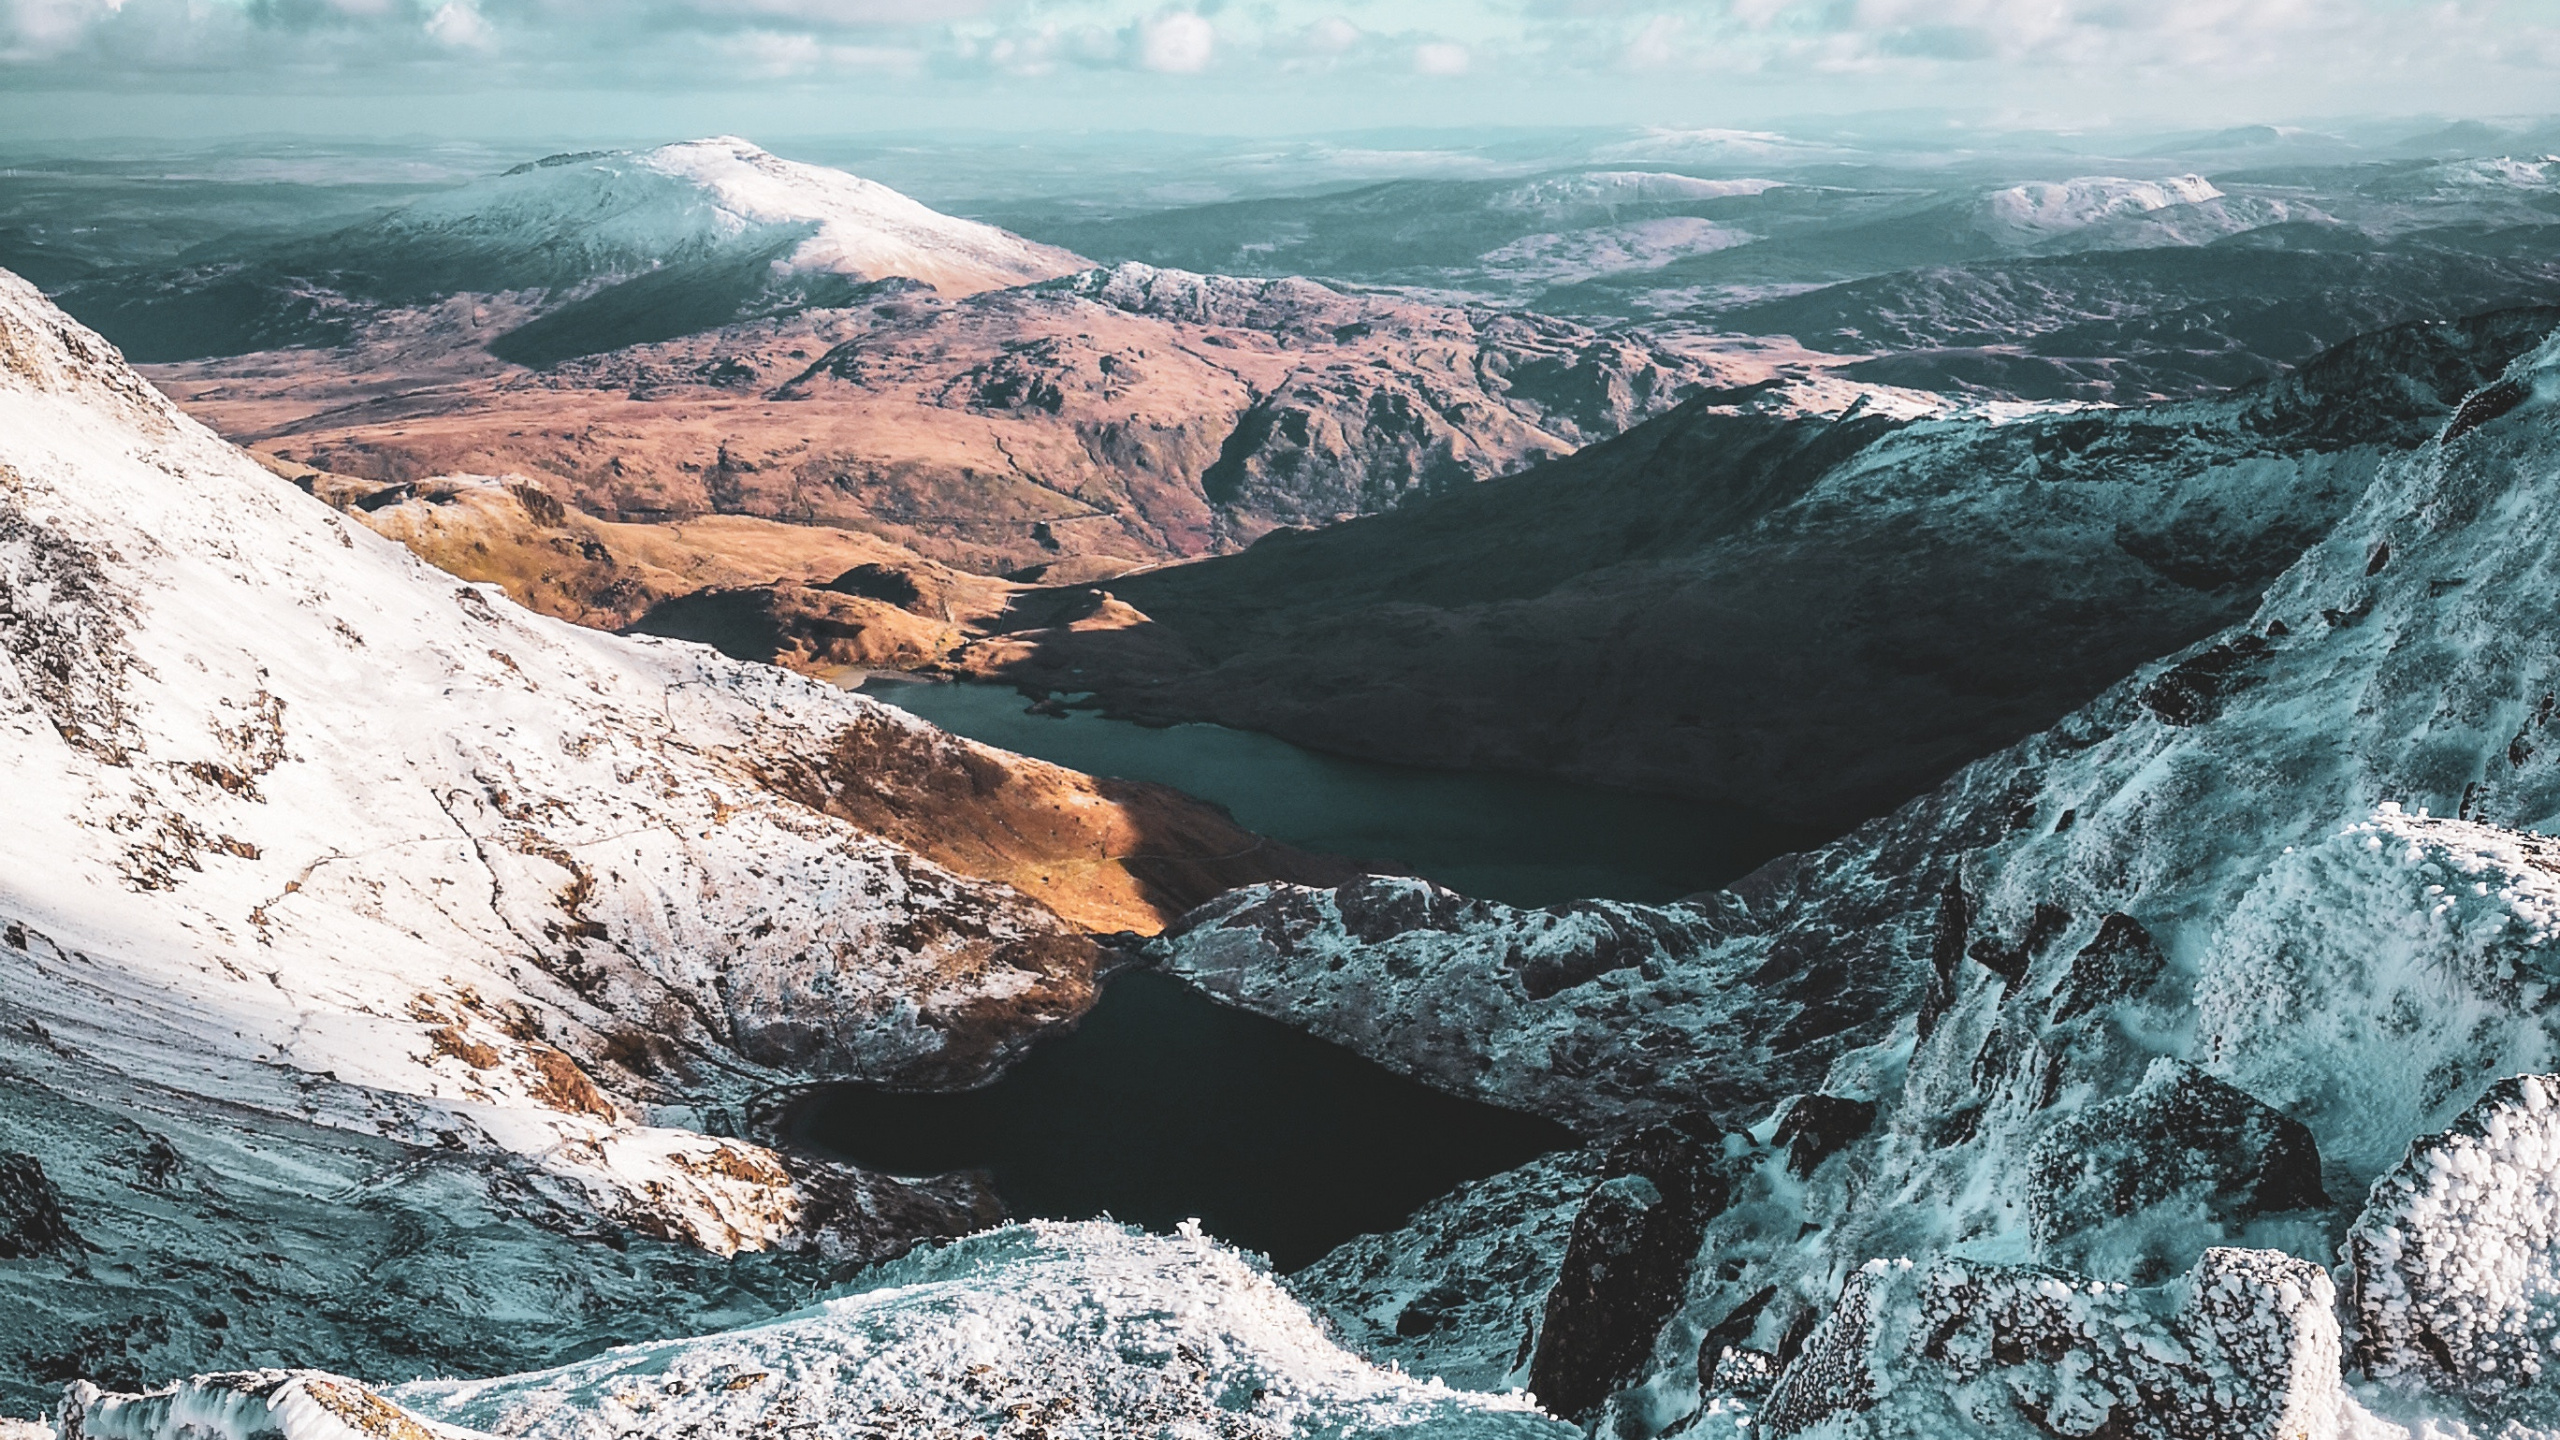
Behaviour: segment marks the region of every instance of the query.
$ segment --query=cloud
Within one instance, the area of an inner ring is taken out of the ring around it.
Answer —
[[[1465,74],[1471,68],[1472,56],[1465,46],[1447,42],[1435,41],[1417,45],[1413,52],[1413,67],[1418,73],[1436,76],[1452,76]]]
[[[437,42],[450,48],[466,50],[486,50],[492,47],[494,35],[488,23],[475,6],[463,0],[447,0],[425,23],[425,32]]]
[[[0,0],[0,88],[132,90],[181,74],[191,90],[260,96],[285,72],[301,87],[359,94],[389,84],[428,94],[453,85],[711,93],[858,76],[881,81],[861,95],[887,114],[890,83],[997,124],[1089,123],[1147,113],[1155,124],[1201,92],[1180,77],[1221,74],[1222,124],[1249,124],[1258,104],[1276,129],[1337,122],[1346,129],[1421,113],[1441,123],[1754,123],[1782,114],[1934,105],[2053,116],[2127,110],[2182,119],[2262,109],[2268,114],[2550,108],[2535,84],[2560,58],[2560,0],[1398,0],[747,0]],[[1482,83],[1415,90],[1410,78],[1460,75]]]
[[[1167,74],[1191,74],[1205,70],[1211,58],[1217,36],[1210,22],[1194,12],[1172,11],[1155,17],[1142,25],[1140,32],[1139,61],[1144,70]]]
[[[1683,27],[1682,18],[1658,14],[1648,19],[1634,37],[1623,47],[1623,62],[1629,69],[1658,69],[1673,63],[1677,56],[1676,41]]]

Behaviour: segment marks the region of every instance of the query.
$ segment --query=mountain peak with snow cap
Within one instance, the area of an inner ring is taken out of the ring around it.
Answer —
[[[887,186],[834,169],[783,159],[740,137],[719,136],[634,151],[577,152],[550,156],[403,207],[364,228],[393,245],[444,245],[518,260],[526,283],[557,284],[635,273],[687,261],[762,258],[783,274],[840,276],[864,282],[895,278],[918,280],[947,295],[964,295],[1048,279],[1086,268],[1082,258],[981,223],[945,215]]]
[[[2190,174],[2155,180],[2139,180],[2108,176],[2079,177],[2059,182],[2032,182],[1994,191],[1983,200],[1979,223],[1984,231],[2005,244],[2033,245],[2113,219],[2221,199],[2224,193],[2201,175]]]

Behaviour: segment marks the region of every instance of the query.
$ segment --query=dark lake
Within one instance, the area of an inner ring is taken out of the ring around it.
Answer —
[[[1116,978],[1077,1029],[1044,1041],[993,1086],[962,1094],[907,1094],[856,1086],[831,1087],[800,1102],[787,1123],[795,1141],[878,1171],[914,1177],[981,1168],[1015,1215],[1038,1218],[1114,1217],[1161,1231],[1195,1217],[1213,1234],[1295,1269],[1354,1236],[1397,1227],[1414,1209],[1456,1187],[1577,1141],[1562,1125],[1437,1092],[1288,1026],[1222,1006],[1162,975],[1137,970]],[[1027,713],[1027,700],[1007,687],[878,679],[864,690],[956,733],[1093,774],[1160,782],[1226,806],[1245,827],[1307,849],[1393,864],[1474,896],[1534,906],[1593,896],[1657,903],[1725,883],[1771,857],[1819,838],[1725,807],[1527,777],[1418,769],[1324,755],[1266,735],[1203,724],[1148,727],[1073,710],[1063,718]]]
[[[1727,883],[1766,860],[1827,838],[1731,807],[1517,775],[1433,770],[1358,760],[1311,751],[1272,736],[1207,724],[1149,727],[1072,709],[1063,719],[1026,713],[1028,702],[1011,688],[982,684],[913,682],[877,678],[862,693],[902,707],[952,732],[1088,773],[1159,782],[1223,805],[1247,828],[1308,850],[1394,864],[1471,896],[1533,907],[1592,897],[1659,903]]]
[[[1576,1142],[1554,1122],[1443,1094],[1287,1026],[1221,1005],[1164,976],[1139,970],[1118,976],[1074,1032],[1048,1039],[991,1087],[957,1094],[906,1094],[850,1085],[828,1088],[799,1103],[786,1123],[791,1139],[869,1168],[910,1177],[984,1168],[1013,1213],[1028,1218],[1114,1217],[1162,1232],[1191,1217],[1221,1239],[1266,1253],[1284,1270],[1301,1266],[1355,1235],[1394,1228],[1415,1208],[1457,1186]]]

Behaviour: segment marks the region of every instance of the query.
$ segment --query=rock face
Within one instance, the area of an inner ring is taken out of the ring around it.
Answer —
[[[2533,310],[2389,331],[2349,343],[2274,384],[2214,401],[2113,412],[1898,422],[1873,411],[1823,419],[1752,413],[1728,396],[1703,395],[1638,430],[1536,470],[1311,534],[1277,533],[1243,554],[1101,582],[1138,620],[1029,629],[979,642],[961,664],[1028,687],[1097,692],[1117,714],[1263,728],[1304,745],[1400,762],[1534,772],[1711,798],[1840,828],[1904,801],[1966,762],[2046,727],[2134,668],[2244,618],[2268,584],[2354,504],[2383,465],[2432,436],[2459,403],[2560,320],[2560,311]],[[2192,723],[2216,695],[2249,682],[2257,636],[2191,662],[2152,697],[2169,718]]]
[[[2496,377],[2526,398],[2382,464],[2355,504],[2270,587],[2246,621],[2140,668],[2083,709],[1844,839],[1680,906],[1516,912],[1375,881],[1329,893],[1274,887],[1226,897],[1153,944],[1155,962],[1235,1002],[1317,1030],[1435,1082],[1603,1129],[1657,1121],[1703,1102],[1726,1129],[1775,1137],[1791,1095],[1873,1102],[1874,1124],[1803,1171],[1786,1144],[1736,1144],[1728,1201],[1704,1226],[1680,1306],[1598,1420],[1627,1434],[1827,1426],[1873,1435],[2424,1433],[2550,1423],[2527,1366],[2550,1264],[2537,1097],[2559,1039],[2548,1004],[2560,915],[2560,771],[2548,733],[2560,656],[2549,622],[2560,423],[2560,341],[2548,341]],[[2385,1387],[2345,1391],[2324,1263],[2349,1225],[2356,1353]]]
[[[1609,1147],[1602,1159],[1599,1180],[1580,1206],[1545,1307],[1529,1369],[1530,1388],[1549,1409],[1566,1416],[1588,1413],[1639,1371],[1659,1330],[1676,1309],[1705,1225],[1728,1199],[1718,1133],[1708,1125],[1701,1136],[1667,1123],[1635,1132]]]
[[[1237,549],[1277,526],[1326,523],[1561,456],[1666,410],[1710,373],[1707,364],[1626,333],[1601,332],[1563,320],[1341,292],[1304,280],[1249,281],[1125,266],[955,299],[915,287],[756,323],[720,324],[522,369],[491,354],[472,315],[505,310],[502,301],[464,296],[378,318],[339,349],[281,351],[154,369],[154,380],[225,435],[310,466],[393,483],[451,473],[520,474],[574,508],[623,522],[731,514],[858,530],[982,574],[1063,565],[1058,579]]]
[[[0,779],[12,817],[0,840],[0,1179],[0,1309],[10,1313],[8,1395],[45,1381],[193,1369],[234,1354],[445,1369],[471,1350],[533,1362],[631,1329],[739,1319],[820,1268],[983,1226],[997,1214],[980,1181],[906,1184],[782,1153],[739,1134],[756,1096],[821,1076],[967,1085],[1091,1002],[1099,950],[1086,928],[1138,928],[1271,860],[1221,816],[1168,795],[1104,794],[1089,780],[960,742],[860,697],[693,647],[602,636],[526,613],[491,589],[460,584],[263,470],[161,400],[104,345],[12,277],[0,277]],[[530,1292],[557,1296],[558,1334],[495,1340]],[[778,1248],[811,1252],[724,1278],[704,1257]],[[906,845],[843,817],[856,811],[916,842]]]
[[[46,1176],[40,1158],[26,1153],[0,1155],[0,1260],[17,1260],[78,1251],[82,1242],[63,1214],[60,1192]]]
[[[1321,1314],[1344,1344],[1361,1354],[1472,1390],[1497,1391],[1525,1388],[1541,1322],[1583,1204],[1602,1177],[1604,1146],[1554,1153],[1515,1170],[1464,1186],[1420,1209],[1399,1231],[1354,1239],[1286,1278],[1290,1289]]]

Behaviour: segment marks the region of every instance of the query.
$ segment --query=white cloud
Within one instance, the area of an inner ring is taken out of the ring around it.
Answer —
[[[1171,74],[1197,73],[1207,67],[1215,44],[1215,31],[1208,20],[1190,11],[1173,11],[1156,16],[1141,27],[1139,59],[1146,70]]]
[[[1413,53],[1413,64],[1416,71],[1425,75],[1452,76],[1465,74],[1471,66],[1471,54],[1465,46],[1447,42],[1430,42],[1416,46]]]
[[[475,6],[464,0],[448,0],[426,20],[425,29],[429,37],[450,48],[469,50],[486,50],[494,44],[494,35],[488,23]]]

